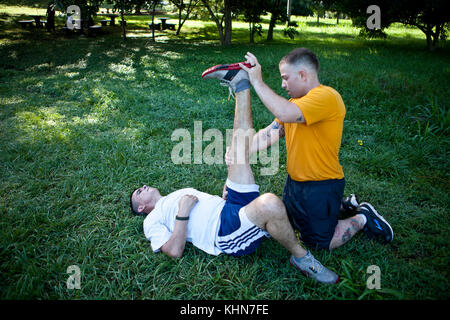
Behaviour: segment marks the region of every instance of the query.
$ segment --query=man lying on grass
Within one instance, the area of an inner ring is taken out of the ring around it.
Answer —
[[[232,141],[230,149],[238,161],[228,165],[228,175],[225,187],[226,200],[220,197],[201,192],[192,188],[187,188],[162,196],[156,188],[145,185],[131,192],[130,203],[132,211],[139,215],[147,215],[143,223],[144,232],[155,253],[161,251],[171,257],[178,258],[183,254],[186,241],[192,242],[194,246],[212,255],[223,253],[233,256],[241,256],[253,253],[265,237],[272,237],[291,253],[290,263],[305,274],[322,283],[336,283],[339,278],[335,273],[326,268],[307,251],[299,243],[289,221],[283,202],[276,195],[269,193],[260,195],[249,162],[249,143],[252,132],[252,121],[250,101],[250,84],[247,73],[236,64],[211,67],[202,74],[206,78],[218,78],[227,69],[226,75],[221,80],[227,84],[236,95],[235,114]]]

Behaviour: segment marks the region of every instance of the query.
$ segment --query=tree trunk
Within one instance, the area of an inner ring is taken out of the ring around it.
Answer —
[[[436,26],[436,32],[433,32],[433,26],[429,24],[428,24],[424,27],[422,27],[418,25],[416,25],[421,31],[425,33],[426,36],[427,46],[430,51],[434,51],[437,47],[439,36],[438,32],[440,32],[439,26]]]
[[[231,9],[230,2],[229,0],[225,0],[224,2],[225,28],[225,32],[224,41],[223,45],[227,46],[231,46],[232,26]]]
[[[126,33],[124,19],[124,15],[123,8],[120,12],[122,23],[121,22],[122,28],[123,39],[126,40]]]
[[[177,9],[179,9],[178,16],[178,27],[176,33],[177,37],[179,34],[181,29],[182,23],[182,11],[183,7],[181,6]]]
[[[433,41],[433,46],[432,50],[435,50],[437,48],[441,32],[441,25],[438,23],[435,28],[436,28],[436,30],[433,35],[434,36]]]
[[[433,51],[433,42],[431,38],[431,34],[426,34],[427,46],[430,51]]]
[[[206,1],[208,0],[202,0],[202,2],[205,6],[210,14],[211,17],[214,21],[215,22],[218,29],[220,40],[222,45],[226,44],[225,43],[225,40],[223,32],[223,27],[221,21],[219,21],[219,20],[210,7],[208,2]]]
[[[273,33],[277,18],[278,18],[276,13],[272,13],[269,25],[268,33],[267,37],[267,41],[272,41],[273,39]]]
[[[152,41],[155,42],[155,32],[154,28],[155,30],[154,18],[155,14],[156,2],[153,2],[152,13]]]
[[[182,8],[180,5],[179,12],[179,20],[178,29],[177,27],[176,35],[179,35],[182,27],[188,18],[189,18],[190,14],[196,5],[198,4],[199,0],[190,0],[189,4],[187,8],[186,15],[182,21]]]
[[[276,4],[276,6],[275,10],[271,12],[271,17],[269,25],[267,40],[268,41],[272,41],[273,39],[273,34],[276,23],[280,16],[281,11],[280,13],[281,0],[278,0]],[[290,18],[290,14],[288,17],[288,21],[287,23],[289,27]]]
[[[438,46],[440,35],[442,31],[443,25],[442,27],[439,23],[435,26],[436,30],[437,31],[433,32],[433,25],[430,24],[424,25],[413,23],[408,23],[406,24],[412,25],[418,28],[426,35],[427,47],[430,51],[434,51]]]

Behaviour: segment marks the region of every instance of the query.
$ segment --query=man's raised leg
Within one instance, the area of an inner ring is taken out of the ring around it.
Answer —
[[[250,95],[250,89],[245,89],[236,93],[235,115],[234,119],[232,140],[230,148],[230,151],[234,159],[233,163],[228,168],[228,179],[239,184],[254,184],[254,178],[249,161],[249,150],[254,132],[252,122]]]
[[[234,159],[233,163],[228,168],[228,179],[237,184],[254,184],[254,177],[249,162],[249,149],[254,133],[252,122],[250,96],[250,89],[251,85],[246,71],[242,70],[238,63],[232,64],[224,64],[211,67],[203,72],[202,78],[207,79],[217,79],[223,84],[229,87],[230,93],[235,94],[236,103],[235,104],[235,113],[232,140],[230,148],[230,152]],[[248,63],[247,67],[252,67]]]

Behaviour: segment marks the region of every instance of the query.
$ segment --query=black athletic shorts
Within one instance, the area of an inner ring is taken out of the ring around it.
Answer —
[[[345,179],[317,181],[300,182],[292,180],[288,174],[283,193],[283,201],[286,207],[289,219],[294,229],[299,231],[302,242],[308,247],[316,249],[328,249],[331,241],[333,237],[338,220],[338,216],[345,185]]]

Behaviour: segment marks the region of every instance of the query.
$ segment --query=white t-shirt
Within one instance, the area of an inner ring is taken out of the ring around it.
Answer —
[[[215,246],[215,242],[220,222],[220,214],[225,203],[225,200],[218,196],[208,194],[192,188],[181,189],[161,198],[156,204],[154,209],[148,214],[143,223],[144,234],[151,243],[152,251],[159,252],[161,247],[168,241],[174,229],[176,220],[175,218],[178,212],[178,204],[181,197],[187,194],[196,196],[199,200],[192,209],[190,213],[187,228],[187,241],[192,243],[195,246],[209,254],[215,255],[219,255],[222,251]]]

